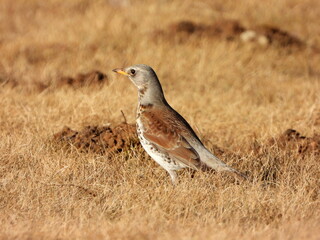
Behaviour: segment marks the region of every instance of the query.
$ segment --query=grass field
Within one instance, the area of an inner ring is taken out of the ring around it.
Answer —
[[[320,239],[320,53],[320,27],[319,22],[320,0],[248,0],[244,1],[220,0],[183,1],[77,0],[68,1],[56,0],[0,0],[0,239]],[[166,172],[154,163],[139,146],[125,149],[121,152],[107,155],[82,151],[73,146],[63,146],[52,139],[65,126],[78,130],[86,126],[115,126],[124,120],[122,110],[128,123],[134,123],[138,92],[126,78],[113,74],[112,69],[139,63],[148,64],[154,68],[162,84],[168,102],[185,117],[206,145],[227,163],[250,176],[250,181],[237,183],[223,174],[197,172],[194,177],[186,170],[179,173],[180,184],[173,187]],[[174,34],[172,24],[185,20],[210,25],[220,19],[235,19],[246,28],[268,23],[299,38],[304,44],[303,48],[275,45],[261,46],[254,42],[243,42],[237,37],[230,39],[203,34]],[[102,85],[82,87],[58,86],[57,81],[65,76],[72,76],[98,70],[108,75],[108,82]],[[307,138],[282,135],[288,129],[294,129]]]

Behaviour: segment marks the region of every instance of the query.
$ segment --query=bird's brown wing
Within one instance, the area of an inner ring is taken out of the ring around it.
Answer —
[[[150,112],[145,112],[140,118],[144,127],[144,131],[143,136],[149,141],[157,148],[165,152],[171,157],[179,161],[189,167],[196,169],[200,166],[200,159],[198,154],[195,150],[182,135],[179,128],[170,117],[165,114],[152,111]]]

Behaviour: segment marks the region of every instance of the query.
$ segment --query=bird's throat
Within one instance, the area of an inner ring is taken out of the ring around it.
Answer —
[[[140,88],[138,90],[138,95],[139,105],[143,105],[146,106],[163,104],[165,101],[162,89],[150,87],[144,86],[146,87]]]

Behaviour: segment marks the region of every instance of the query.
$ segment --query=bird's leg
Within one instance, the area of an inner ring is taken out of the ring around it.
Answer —
[[[172,170],[168,170],[169,175],[170,173],[171,180],[173,185],[176,185],[177,176],[176,172]]]

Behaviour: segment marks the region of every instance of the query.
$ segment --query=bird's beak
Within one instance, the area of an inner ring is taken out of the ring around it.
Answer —
[[[129,74],[125,72],[122,68],[118,68],[111,70],[113,71],[120,74],[127,76],[129,76]]]

